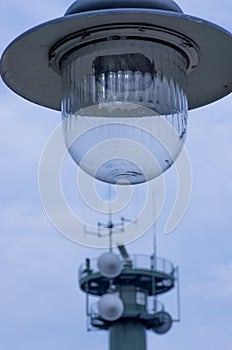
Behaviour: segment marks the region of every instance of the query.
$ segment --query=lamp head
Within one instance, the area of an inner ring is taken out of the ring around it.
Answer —
[[[232,83],[230,78],[232,74],[232,38],[228,32],[209,22],[184,14],[178,5],[172,0],[132,0],[128,1],[112,0],[82,0],[74,3],[66,12],[65,16],[40,25],[23,34],[11,43],[3,54],[1,62],[1,75],[6,84],[17,93],[27,99],[43,106],[62,111],[63,126],[65,142],[74,161],[88,173],[100,180],[111,183],[124,182],[135,184],[153,179],[170,167],[178,156],[185,140],[187,127],[187,110],[199,107],[219,99],[232,91]]]

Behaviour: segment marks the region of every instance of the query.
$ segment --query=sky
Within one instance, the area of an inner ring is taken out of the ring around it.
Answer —
[[[107,349],[107,334],[103,332],[86,333],[85,296],[78,288],[77,269],[86,257],[94,257],[100,254],[100,250],[73,243],[58,232],[49,220],[41,203],[38,181],[38,172],[41,155],[47,140],[60,121],[59,113],[34,105],[11,92],[1,81],[0,86],[0,107],[1,123],[0,152],[1,163],[0,192],[0,334],[0,348],[6,350],[90,349],[101,350]],[[181,323],[174,324],[172,329],[166,336],[159,336],[148,332],[148,349],[173,350],[181,349],[196,350],[231,350],[232,296],[232,224],[231,219],[232,173],[231,153],[232,149],[232,128],[231,111],[232,99],[231,95],[215,103],[190,112],[189,117],[188,134],[186,144],[192,167],[192,191],[190,203],[184,218],[174,231],[168,235],[164,234],[165,226],[173,204],[176,192],[176,176],[174,167],[165,173],[166,193],[165,205],[155,228],[127,246],[131,253],[152,254],[152,236],[156,233],[158,255],[167,259],[180,267],[181,309]],[[16,1],[0,0],[0,21],[1,25],[0,52],[19,34],[32,27],[53,18],[62,16],[70,4],[68,0],[51,0],[43,4],[26,0]],[[209,20],[232,32],[230,0],[199,1],[188,1],[180,0],[178,3],[186,13]],[[87,221],[91,214],[93,221],[108,220],[107,216],[95,213],[93,216],[90,209],[80,200],[77,188],[77,168],[67,155],[62,168],[62,182],[65,195],[71,207]],[[138,208],[135,204],[142,191],[136,189],[130,205],[125,212],[125,216],[136,217]],[[167,308],[175,317],[175,292],[166,299]],[[108,187],[99,185],[98,190],[104,201],[107,197]]]

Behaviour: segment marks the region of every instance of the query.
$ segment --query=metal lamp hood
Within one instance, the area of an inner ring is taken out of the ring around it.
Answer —
[[[1,75],[3,80],[14,92],[28,100],[40,105],[57,110],[61,109],[62,89],[61,85],[62,77],[51,61],[57,58],[51,55],[57,55],[55,48],[65,44],[75,37],[78,41],[78,46],[88,38],[92,38],[103,29],[106,33],[109,28],[109,36],[112,28],[120,28],[122,33],[124,27],[126,36],[128,28],[133,28],[145,41],[147,36],[154,41],[164,41],[170,45],[174,45],[179,50],[191,58],[192,54],[199,57],[193,57],[192,64],[188,72],[188,89],[187,94],[189,109],[197,108],[215,101],[232,92],[232,38],[230,33],[214,24],[204,20],[184,14],[178,5],[173,0],[131,0],[127,1],[113,0],[81,0],[75,2],[67,11],[65,16],[42,24],[26,32],[14,40],[7,48],[3,54],[1,61]],[[160,33],[167,33],[172,35],[166,35],[159,37]],[[175,35],[178,40],[173,42]]]

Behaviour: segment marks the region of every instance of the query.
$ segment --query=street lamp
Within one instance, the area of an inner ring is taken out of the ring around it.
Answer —
[[[232,91],[232,36],[227,31],[207,21],[184,14],[178,5],[172,0],[100,0],[81,0],[76,2],[66,11],[65,16],[40,25],[26,32],[13,41],[4,52],[1,62],[1,75],[6,84],[19,95],[42,106],[62,111],[64,138],[68,149],[75,162],[88,173],[100,180],[110,183],[127,181],[133,184],[141,183],[155,178],[171,166],[179,154],[186,136],[187,122],[187,111],[208,104],[221,98]]]

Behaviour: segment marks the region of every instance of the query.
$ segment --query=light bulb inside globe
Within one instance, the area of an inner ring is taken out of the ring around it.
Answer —
[[[73,159],[82,169],[95,178],[110,183],[125,183],[136,184],[148,181],[158,176],[171,166],[180,153],[186,135],[187,121],[187,99],[186,95],[187,85],[186,73],[187,69],[187,59],[183,54],[171,46],[156,42],[132,39],[128,40],[112,40],[91,44],[78,49],[65,56],[62,61],[63,91],[62,109],[63,129],[64,136],[67,147]]]

